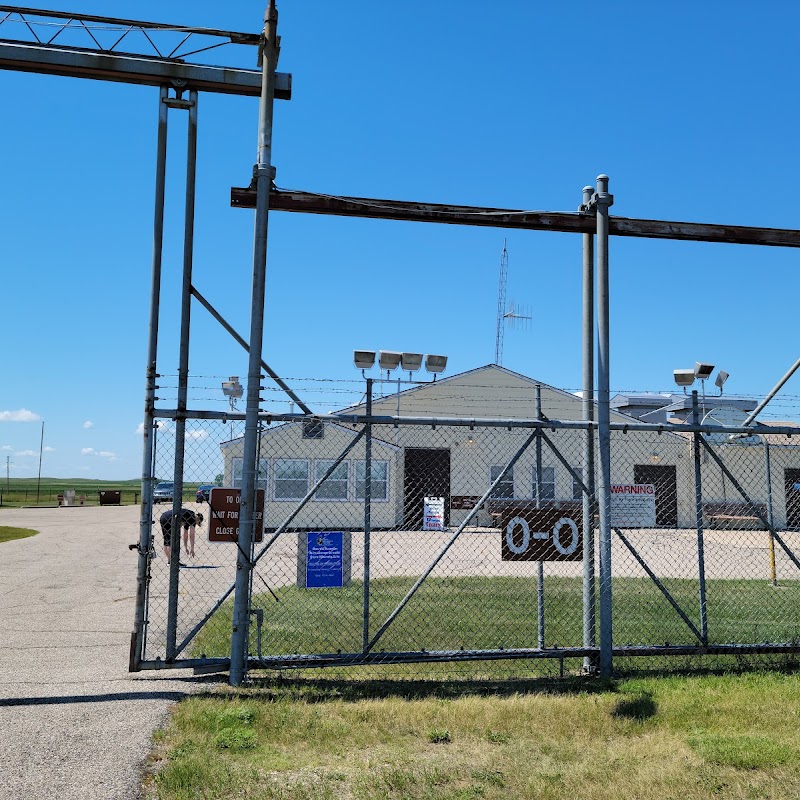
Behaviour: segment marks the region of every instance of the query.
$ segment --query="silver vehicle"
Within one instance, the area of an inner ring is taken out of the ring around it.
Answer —
[[[166,502],[173,502],[174,487],[174,483],[163,481],[157,484],[153,493],[153,503]]]

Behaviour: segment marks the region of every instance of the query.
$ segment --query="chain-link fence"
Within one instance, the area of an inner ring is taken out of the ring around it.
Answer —
[[[793,659],[800,646],[800,447],[787,435],[699,434],[680,426],[613,425],[611,444],[609,574],[599,568],[604,557],[595,486],[601,489],[599,471],[587,462],[598,447],[593,426],[578,422],[394,420],[299,417],[273,422],[264,418],[259,435],[259,526],[252,554],[249,668],[358,670],[400,676],[437,675],[553,674],[595,668],[600,651],[601,575],[610,574],[613,659],[616,671],[692,665],[727,666],[755,659]],[[242,483],[243,422],[187,420],[184,447],[184,479],[203,486],[179,525],[163,524],[174,504],[153,504],[153,545],[149,559],[146,626],[139,667],[161,666],[166,662],[212,668],[230,659],[237,557],[237,490]],[[169,475],[175,460],[175,430],[163,424],[157,428],[153,476]],[[165,557],[165,545],[180,553],[171,564]]]

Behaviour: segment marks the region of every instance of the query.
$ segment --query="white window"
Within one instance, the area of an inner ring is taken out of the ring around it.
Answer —
[[[232,460],[232,488],[241,488],[242,480],[243,458],[235,456]],[[269,459],[259,459],[258,481],[257,488],[267,490]]]
[[[313,499],[318,500],[324,500],[347,501],[349,496],[349,462],[344,461],[339,464],[325,481],[317,490]],[[314,483],[318,483],[334,463],[334,460],[316,460],[315,465]]]
[[[555,499],[555,467],[542,467],[541,481],[537,482],[537,472],[534,466],[532,475],[533,479],[533,486],[532,495],[533,499],[546,500],[551,500]],[[537,493],[537,483],[539,490]]]
[[[273,487],[273,496],[275,500],[301,500],[309,491],[309,462],[305,460],[285,459],[275,459],[273,467],[274,472]]]
[[[388,501],[388,462],[384,461],[371,460],[371,501]],[[357,500],[363,500],[365,496],[366,480],[366,461],[355,461],[355,496]]]
[[[492,499],[514,499],[514,472],[512,466],[507,472],[501,481],[496,486],[491,495]],[[494,484],[505,468],[505,465],[494,465],[490,467],[490,484]]]

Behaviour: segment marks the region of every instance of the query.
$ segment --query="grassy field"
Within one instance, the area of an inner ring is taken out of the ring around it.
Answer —
[[[30,529],[24,528],[5,526],[0,526],[0,543],[31,537],[36,535],[38,531]]]
[[[790,800],[800,795],[800,677],[791,673],[749,673],[724,676],[662,677],[606,683],[583,681],[437,684],[433,682],[276,682],[239,691],[223,689],[178,704],[166,729],[157,733],[146,790],[147,798],[180,800],[240,797],[267,800],[501,800],[557,800],[584,797],[593,800],[702,800],[713,798]]]
[[[536,585],[534,579],[510,577],[429,578],[377,644],[375,651],[510,648],[536,646],[537,626]],[[341,589],[300,589],[295,586],[275,587],[278,603],[269,593],[255,594],[253,606],[263,608],[262,654],[359,652],[361,648],[363,595],[361,582],[355,582]],[[800,581],[785,581],[777,588],[762,580],[708,580],[707,599],[710,643],[787,642],[800,640]],[[697,644],[696,638],[652,582],[646,578],[615,578],[612,585],[614,608],[614,638],[616,644]],[[582,645],[582,579],[550,577],[545,580],[545,645],[551,648]],[[375,633],[415,581],[414,577],[374,580],[371,589],[371,632]],[[199,634],[192,649],[193,655],[229,656],[232,604],[226,603]],[[673,596],[698,628],[700,624],[697,581],[673,578],[665,582]],[[483,675],[486,666],[478,664],[474,669]],[[413,673],[420,665],[407,668]]]
[[[141,499],[141,479],[133,479],[126,481],[111,481],[89,480],[82,478],[57,479],[53,478],[42,478],[40,484],[36,478],[12,478],[0,484],[0,507],[45,506],[58,506],[58,496],[69,490],[75,490],[76,503],[82,495],[85,505],[99,505],[99,491],[121,491],[122,505],[137,504]],[[198,483],[187,483],[184,487],[184,501],[194,502]]]

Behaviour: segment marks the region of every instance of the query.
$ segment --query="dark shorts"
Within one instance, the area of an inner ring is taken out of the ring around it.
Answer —
[[[164,546],[171,546],[171,535],[173,514],[172,510],[164,512],[159,519],[162,532]],[[197,519],[195,513],[187,509],[182,509],[180,513],[181,522],[184,528],[187,529],[197,524]]]

